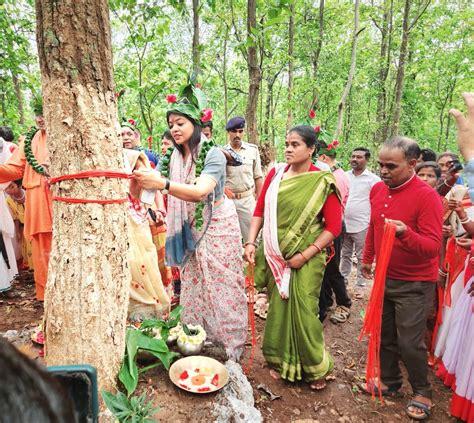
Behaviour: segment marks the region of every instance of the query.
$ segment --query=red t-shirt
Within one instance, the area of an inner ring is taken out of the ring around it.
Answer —
[[[387,278],[406,281],[437,281],[439,256],[442,238],[442,221],[443,211],[440,197],[435,190],[426,184],[415,175],[411,180],[399,187],[392,189],[388,187],[382,182],[375,184],[370,193],[371,217],[367,234],[363,258],[363,263],[372,264],[374,259],[380,250],[383,234],[385,219],[399,220],[407,224],[407,230],[401,237],[396,236],[387,272]]]
[[[322,215],[324,219],[325,229],[330,232],[336,237],[340,234],[342,225],[342,213],[341,202],[335,193],[331,193],[326,200],[321,211]],[[263,184],[261,192],[257,201],[256,207],[253,215],[256,217],[264,217],[265,196],[268,188],[276,172],[274,167],[268,174]],[[308,171],[321,171],[316,165],[311,164]],[[285,173],[288,169],[289,165],[285,169]]]

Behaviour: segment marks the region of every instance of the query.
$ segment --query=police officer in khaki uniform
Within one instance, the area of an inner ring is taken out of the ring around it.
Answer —
[[[242,166],[227,166],[226,188],[233,193],[229,196],[233,199],[237,212],[243,241],[247,242],[248,233],[252,216],[255,208],[256,199],[260,193],[263,183],[263,176],[259,151],[256,145],[247,143],[242,141],[244,135],[245,121],[244,117],[233,117],[227,123],[225,128],[228,134],[228,143],[225,148],[233,151],[241,157],[243,162]]]

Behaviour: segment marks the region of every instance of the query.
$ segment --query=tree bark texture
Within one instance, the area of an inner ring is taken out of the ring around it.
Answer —
[[[247,60],[249,79],[249,89],[247,106],[246,111],[247,125],[248,141],[255,144],[259,144],[257,113],[258,100],[261,80],[261,70],[258,60],[257,47],[257,43],[255,42],[248,47],[247,56]],[[247,5],[247,36],[255,41],[255,37],[252,32],[252,28],[255,32],[257,26],[256,15],[256,0],[248,0]]]
[[[338,116],[336,128],[334,135],[334,139],[338,139],[342,129],[345,104],[349,95],[352,83],[356,68],[356,62],[357,40],[360,33],[359,28],[359,10],[360,0],[355,0],[354,13],[354,27],[352,43],[351,62],[347,81],[338,106]]]
[[[53,244],[50,259],[45,305],[46,360],[48,365],[88,363],[97,368],[100,388],[109,390],[114,387],[123,356],[125,344],[125,330],[130,278],[127,262],[128,245],[126,208],[124,204],[101,205],[64,203],[56,201],[53,210]],[[118,127],[113,78],[111,40],[108,5],[106,0],[92,0],[72,1],[36,0],[37,42],[40,62],[51,176],[67,175],[85,170],[123,170],[122,145],[116,137]],[[53,195],[83,199],[120,199],[126,197],[127,183],[122,179],[90,178],[63,181],[52,186]]]
[[[193,70],[197,78],[200,72],[200,45],[199,22],[199,0],[192,0],[193,20],[193,35],[192,50]]]

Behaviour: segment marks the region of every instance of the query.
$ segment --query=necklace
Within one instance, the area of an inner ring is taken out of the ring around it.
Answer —
[[[26,136],[24,143],[24,150],[26,159],[29,164],[35,172],[41,175],[45,176],[45,169],[39,164],[32,151],[32,145],[31,147],[32,140],[38,130],[36,127],[32,127]]]
[[[216,145],[212,139],[202,141],[200,151],[196,162],[195,173],[195,179],[199,178],[203,170],[206,157],[210,149]],[[174,149],[169,148],[165,155],[160,163],[160,172],[164,177],[169,178],[169,169],[171,156],[174,150]],[[197,230],[200,231],[203,225],[203,211],[205,203],[201,201],[197,203],[195,211],[195,225]]]

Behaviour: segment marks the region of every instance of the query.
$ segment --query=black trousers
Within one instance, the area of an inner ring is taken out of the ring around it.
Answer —
[[[427,351],[425,341],[426,323],[433,301],[436,283],[432,282],[420,282],[393,280],[386,278],[382,319],[380,361],[381,365],[381,380],[388,387],[399,389],[402,384],[402,376],[399,364],[400,357],[405,365],[408,372],[408,378],[414,393],[431,399],[432,389],[427,377],[428,373]]]
[[[342,241],[342,235],[334,239],[334,257],[329,262],[326,267],[320,294],[319,309],[319,317],[321,322],[324,320],[327,314],[327,310],[333,303],[332,295],[334,294],[336,300],[336,304],[350,308],[352,304],[350,297],[348,296],[344,278],[340,271],[340,265]]]

